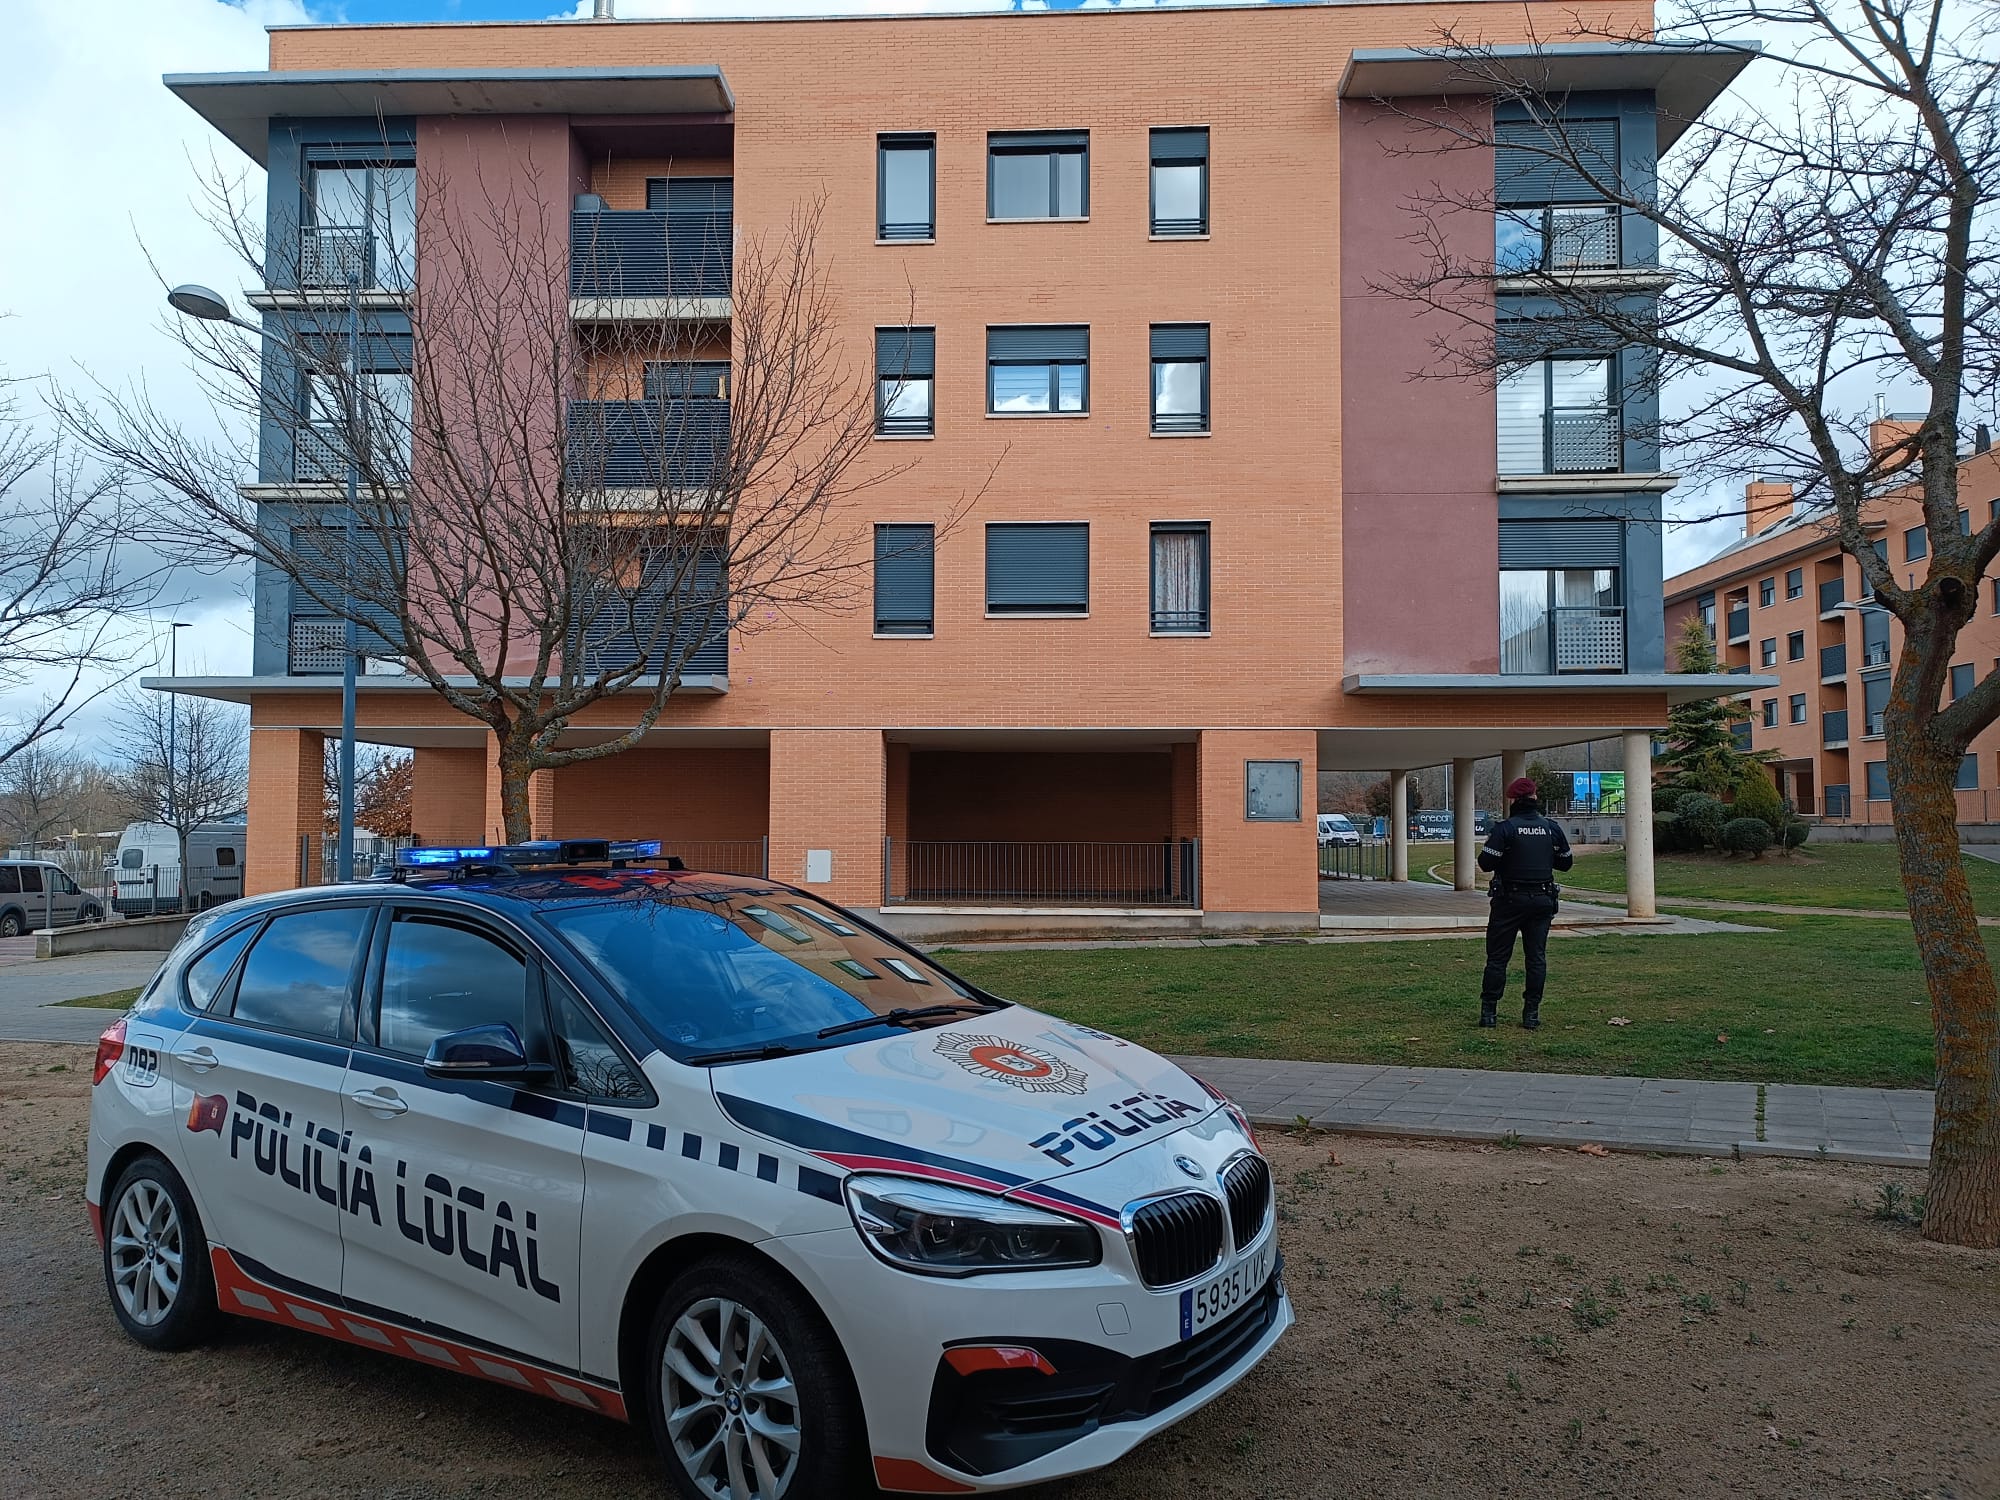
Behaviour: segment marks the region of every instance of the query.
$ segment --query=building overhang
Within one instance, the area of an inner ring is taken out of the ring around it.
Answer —
[[[1664,493],[1676,487],[1680,481],[1679,474],[1660,472],[1605,472],[1507,475],[1496,477],[1496,494],[1572,495],[1626,493]]]
[[[342,681],[337,675],[273,675],[257,676],[143,677],[138,684],[145,689],[248,705],[258,696],[307,693],[338,697]],[[359,693],[403,695],[434,693],[424,678],[401,673],[370,672],[357,679]],[[677,693],[692,695],[716,695],[728,692],[727,673],[685,674]],[[625,696],[650,693],[652,685],[642,682],[627,690]],[[527,688],[528,678],[505,678],[506,687]],[[470,678],[451,678],[453,687],[472,687]]]
[[[1458,55],[1436,48],[1367,48],[1354,51],[1339,83],[1340,97],[1363,99],[1491,95],[1521,90],[1549,95],[1583,91],[1649,91],[1656,97],[1658,149],[1663,155],[1685,129],[1717,99],[1761,50],[1755,42],[1738,45],[1629,42],[1584,42],[1487,46]]]
[[[1661,692],[1669,706],[1779,686],[1778,677],[1745,674],[1639,673],[1603,674],[1381,674],[1357,673],[1343,677],[1342,688],[1345,693],[1388,696],[1498,695],[1504,698],[1553,694],[1584,698]]]
[[[733,112],[733,95],[719,65],[552,68],[380,69],[183,74],[165,74],[164,85],[261,166],[266,165],[269,125],[274,118],[358,118],[472,115],[540,115],[606,117],[681,115],[720,116]]]

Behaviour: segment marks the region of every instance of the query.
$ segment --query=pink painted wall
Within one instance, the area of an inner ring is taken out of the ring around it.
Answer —
[[[1491,195],[1492,152],[1476,147],[1435,155],[1397,154],[1441,139],[1395,109],[1360,101],[1342,101],[1340,136],[1340,230],[1344,672],[1493,672],[1498,670],[1497,461],[1493,394],[1478,378],[1416,379],[1418,373],[1447,371],[1431,340],[1464,326],[1452,313],[1429,312],[1376,286],[1396,274],[1421,272],[1428,252],[1408,240],[1424,223],[1409,205],[1429,195]],[[1459,255],[1491,258],[1491,214],[1474,211],[1428,215]],[[1398,107],[1410,112],[1446,110],[1483,128],[1490,117],[1477,101],[1408,100]],[[1474,308],[1490,323],[1491,296],[1482,292]]]

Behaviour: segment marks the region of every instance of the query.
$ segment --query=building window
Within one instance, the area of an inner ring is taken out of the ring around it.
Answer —
[[[1885,761],[1877,761],[1865,763],[1866,785],[1866,798],[1871,801],[1888,801],[1890,796]]]
[[[1955,791],[1977,790],[1979,783],[1978,760],[1976,754],[1968,753],[1962,757],[1955,784]]]
[[[1922,525],[1906,529],[1904,533],[1904,549],[1906,561],[1920,560],[1927,555],[1927,531]]]
[[[881,635],[931,635],[934,629],[934,527],[928,524],[877,524],[874,529],[874,630]]]
[[[886,436],[928,435],[934,432],[935,331],[931,328],[877,328],[876,335],[877,394],[875,431]]]
[[[1151,327],[1152,395],[1152,430],[1157,433],[1203,433],[1209,431],[1209,327],[1205,324],[1156,324]]]
[[[1204,129],[1155,129],[1151,131],[1150,170],[1150,232],[1156,236],[1200,236],[1208,233],[1208,130]]]
[[[1535,121],[1500,121],[1495,124],[1496,232],[1496,269],[1500,274],[1615,269],[1621,264],[1618,209],[1605,201],[1607,188],[1615,190],[1620,180],[1618,129],[1615,120],[1564,120],[1560,137]],[[1574,155],[1587,172],[1549,155],[1551,151]]]
[[[1715,596],[1711,593],[1706,593],[1698,597],[1697,606],[1698,613],[1709,640],[1713,643],[1715,636]]]
[[[1805,656],[1805,639],[1803,630],[1789,633],[1787,637],[1787,658],[1791,661],[1803,660]]]
[[[1768,698],[1762,701],[1762,723],[1765,728],[1775,728],[1778,724],[1778,706],[1776,698]]]
[[[1766,638],[1760,642],[1760,663],[1762,667],[1774,667],[1777,663],[1777,642],[1775,638]]]
[[[725,400],[729,398],[730,366],[727,361],[645,361],[642,374],[642,394],[646,401],[681,400]]]
[[[1804,592],[1803,572],[1802,568],[1789,569],[1786,575],[1786,599],[1793,600],[1802,597]]]
[[[1889,665],[1891,656],[1891,639],[1890,624],[1893,617],[1886,610],[1875,608],[1863,611],[1862,618],[1863,655],[1862,665],[1864,669]]]
[[[307,288],[341,288],[353,281],[362,289],[408,290],[414,281],[416,172],[413,165],[325,161],[307,165],[304,220],[300,228],[299,284]]]
[[[1958,531],[1961,536],[1970,534],[1970,512],[1966,509],[1960,509],[1957,514],[1958,522]]]
[[[1209,527],[1207,523],[1176,523],[1154,523],[1151,532],[1151,631],[1158,634],[1206,634],[1209,630]]]
[[[1616,471],[1622,462],[1622,438],[1618,414],[1612,398],[1613,360],[1601,358],[1567,358],[1536,361],[1503,377],[1496,391],[1499,469],[1502,475]]]
[[[1759,607],[1771,607],[1775,601],[1775,578],[1767,578],[1760,581],[1759,586]]]
[[[1974,668],[1971,663],[1953,665],[1950,670],[1950,699],[1955,701],[1971,692],[1974,686]]]
[[[1277,821],[1296,822],[1301,820],[1301,762],[1294,760],[1246,760],[1246,819],[1253,821]]]
[[[1793,724],[1803,724],[1807,722],[1807,705],[1806,694],[1792,694],[1789,698],[1789,721]]]
[[[1991,611],[1995,614],[2000,614],[2000,578],[1989,579],[1989,586],[1991,597]]]
[[[887,134],[878,136],[878,238],[887,241],[923,241],[935,238],[935,136],[930,134]]]
[[[988,327],[989,405],[990,414],[1036,414],[1081,413],[1088,411],[1089,327],[1084,325]]]
[[[1885,732],[1885,716],[1891,690],[1891,677],[1885,673],[1863,677],[1864,713],[1864,738],[1880,738]]]
[[[1089,528],[1087,523],[995,523],[986,528],[986,568],[987,612],[992,615],[1086,615],[1089,607]]]
[[[1608,568],[1503,569],[1500,575],[1502,673],[1543,674],[1583,671],[1623,671],[1625,666],[1624,627],[1619,570]]]
[[[1078,219],[1088,216],[1088,132],[998,132],[989,134],[988,218],[996,220]]]
[[[412,441],[412,381],[407,369],[411,351],[408,335],[363,336],[363,359],[378,368],[361,370],[352,385],[360,443],[351,443],[347,417],[343,342],[312,340],[301,345],[301,356],[325,360],[299,371],[298,416],[293,431],[293,481],[331,483],[345,479],[351,448],[364,484],[400,484],[408,476]]]

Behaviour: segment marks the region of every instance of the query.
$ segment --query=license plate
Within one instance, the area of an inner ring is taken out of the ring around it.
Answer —
[[[1181,1340],[1193,1338],[1240,1307],[1262,1290],[1271,1273],[1273,1247],[1267,1243],[1259,1252],[1243,1259],[1205,1283],[1181,1291]]]

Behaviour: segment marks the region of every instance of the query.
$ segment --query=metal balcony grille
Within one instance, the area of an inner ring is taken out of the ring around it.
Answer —
[[[1553,408],[1547,415],[1550,472],[1609,472],[1618,469],[1621,459],[1620,416],[1615,408]]]
[[[1866,714],[1864,725],[1864,737],[1877,738],[1884,736],[1885,731],[1885,711],[1879,711]]]
[[[1845,745],[1849,740],[1848,717],[1846,710],[1824,712],[1823,717],[1823,746],[1829,748]]]
[[[733,211],[682,213],[650,209],[579,211],[572,215],[570,294],[579,299],[654,298],[721,298],[730,296],[733,246]]]
[[[1846,646],[1842,643],[1820,648],[1820,674],[1823,680],[1833,678],[1844,677],[1847,669]]]
[[[289,671],[291,675],[317,675],[340,674],[344,667],[346,626],[343,620],[328,618],[294,618],[290,622],[289,645]]]
[[[299,280],[302,287],[311,289],[344,288],[353,282],[364,288],[375,286],[372,237],[366,226],[312,225],[300,230]]]
[[[1869,642],[1864,645],[1863,668],[1872,668],[1888,665],[1890,660],[1890,650],[1887,642]]]
[[[1229,1206],[1233,1245],[1239,1249],[1252,1243],[1262,1230],[1270,1207],[1272,1192],[1271,1174],[1265,1159],[1253,1155],[1240,1158],[1225,1170],[1222,1181]]]
[[[1588,607],[1559,607],[1554,610],[1555,668],[1558,673],[1572,672],[1623,671],[1626,664],[1624,608],[1615,606]]]
[[[1049,842],[901,840],[885,839],[885,903],[1002,904],[1195,907],[1199,902],[1199,847],[1195,839],[1123,842]]]
[[[1851,805],[1850,788],[1848,784],[1829,784],[1824,788],[1823,795],[1824,814],[1828,817],[1846,818],[1851,815]]]
[[[1201,633],[1209,630],[1209,619],[1207,610],[1168,610],[1154,609],[1151,614],[1151,630],[1156,633],[1166,634],[1177,633]]]
[[[1600,207],[1557,207],[1548,210],[1547,240],[1549,269],[1556,271],[1606,270],[1620,266],[1619,216],[1616,210]]]
[[[1824,614],[1829,613],[1845,601],[1845,586],[1844,579],[1831,579],[1818,584],[1819,613]]]
[[[302,425],[294,433],[293,480],[302,483],[330,483],[344,480],[347,468],[347,443],[340,428]]]
[[[1728,638],[1732,642],[1747,639],[1749,632],[1749,611],[1747,607],[1729,609],[1726,617]]]
[[[1151,1288],[1178,1285],[1202,1274],[1220,1261],[1223,1249],[1224,1208],[1220,1200],[1206,1193],[1188,1192],[1151,1200],[1131,1212],[1128,1236],[1142,1281]]]

